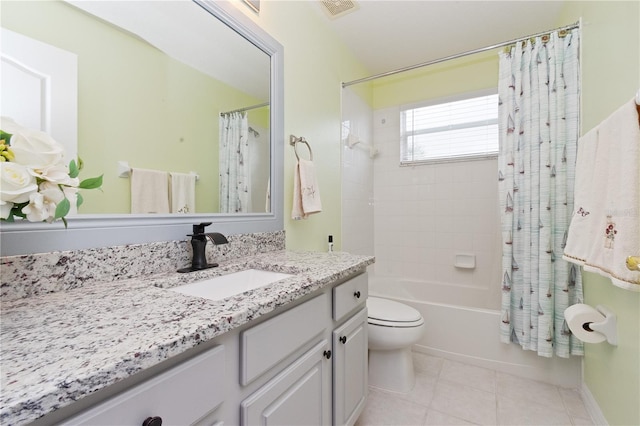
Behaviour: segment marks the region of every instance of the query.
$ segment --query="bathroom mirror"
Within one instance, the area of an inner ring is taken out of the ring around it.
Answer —
[[[150,55],[170,54],[172,65],[162,69],[164,80],[178,74],[185,86],[167,88],[160,95],[150,87],[143,98],[152,98],[156,104],[138,105],[131,111],[129,101],[105,107],[105,115],[112,110],[127,110],[132,119],[125,125],[125,114],[113,123],[84,126],[81,122],[89,112],[83,108],[82,95],[78,106],[79,153],[87,165],[82,175],[86,177],[102,173],[115,177],[118,170],[118,160],[124,160],[134,167],[180,172],[195,171],[199,176],[196,187],[211,195],[206,210],[197,209],[195,214],[131,215],[105,206],[91,213],[68,217],[69,227],[65,230],[62,223],[47,224],[18,222],[1,224],[2,255],[18,254],[183,239],[195,222],[213,222],[216,231],[234,233],[274,231],[283,229],[282,198],[283,138],[282,89],[283,47],[230,3],[207,0],[193,2],[177,1],[160,2],[108,1],[61,3],[68,8],[80,7],[85,15],[98,15],[97,26],[118,28],[120,38],[134,39],[134,43],[152,47]],[[219,113],[248,108],[254,109],[255,117],[250,123],[251,131],[260,134],[263,151],[254,156],[262,162],[264,176],[256,184],[256,192],[261,196],[250,211],[239,213],[218,213],[218,151],[217,142]],[[142,81],[150,82],[158,78],[121,50],[102,47],[100,53],[111,61],[124,62],[128,73],[142,73]],[[97,165],[99,157],[106,157],[113,138],[122,138],[132,151],[128,152],[123,148],[105,164]],[[162,119],[169,124],[158,131],[159,123],[146,119],[146,109],[157,109],[157,103],[166,103]],[[119,77],[97,76],[90,79],[93,83],[78,89],[100,92],[100,84]],[[205,81],[211,76],[226,88],[211,95]],[[101,147],[95,162],[83,145],[87,139]],[[89,207],[101,195],[99,191],[84,191],[85,203]],[[199,94],[203,97],[206,109],[186,103]],[[186,65],[197,70],[192,78],[185,78],[180,68]],[[129,179],[114,177],[116,183],[128,190]],[[238,39],[231,41],[216,30],[231,32]],[[88,66],[79,55],[78,73]],[[137,142],[150,136],[151,146]],[[169,146],[160,146],[160,138],[169,139]],[[78,36],[77,44],[93,44]],[[134,120],[144,122],[139,128],[132,128]],[[210,146],[198,149],[201,139]],[[247,59],[244,52],[249,52],[255,59]],[[195,131],[197,127],[204,128],[203,134]],[[186,8],[180,12],[171,7]]]

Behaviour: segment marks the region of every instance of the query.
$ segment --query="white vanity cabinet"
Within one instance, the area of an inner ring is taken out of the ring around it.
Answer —
[[[313,299],[274,318],[241,333],[241,383],[245,385],[263,373],[267,372],[269,366],[280,365],[279,372],[241,403],[241,422],[242,426],[255,425],[353,425],[366,403],[368,379],[367,347],[367,311],[365,306],[368,290],[367,276],[365,272],[339,284]],[[299,348],[309,344],[314,341],[314,346],[290,363],[278,363]]]
[[[353,425],[364,408],[368,390],[368,358],[367,309],[363,308],[333,332],[333,359],[333,425]]]
[[[143,425],[146,418],[160,417],[163,425],[330,425],[353,425],[364,407],[367,394],[367,276],[364,272],[328,286],[291,304],[206,342],[207,348],[199,348],[199,354],[181,363],[169,360],[169,366],[159,374],[140,382],[134,381],[132,387],[94,405],[66,420],[65,425]]]
[[[95,426],[132,425],[139,426],[144,424],[148,426],[169,425],[184,425],[193,424],[222,404],[225,398],[224,388],[218,385],[223,382],[225,371],[225,346],[217,346],[121,393],[61,423],[63,425],[86,425]],[[216,424],[215,420],[209,424]]]
[[[368,345],[366,300],[368,296],[368,275],[364,273],[332,288],[333,302],[333,317],[336,327],[332,334],[333,350],[333,425],[353,425],[362,411],[366,402],[368,390]]]
[[[325,425],[330,423],[331,413],[331,371],[329,345],[328,340],[322,340],[310,350],[270,381],[241,403],[241,425]]]
[[[328,323],[327,318],[330,308],[330,297],[324,293],[312,299],[262,323],[240,333],[240,381],[242,385],[247,385],[262,375],[274,376],[241,402],[241,425],[305,425],[321,425],[330,423],[331,413],[331,346],[327,336]],[[300,351],[304,351],[302,355],[297,355]]]

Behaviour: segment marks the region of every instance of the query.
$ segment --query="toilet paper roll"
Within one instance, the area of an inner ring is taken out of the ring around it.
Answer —
[[[595,331],[591,331],[588,326],[591,323],[595,323],[604,321],[605,317],[593,307],[585,304],[576,304],[569,307],[564,311],[565,319],[569,328],[576,337],[582,341],[588,343],[599,343],[606,340],[606,336],[603,334]]]

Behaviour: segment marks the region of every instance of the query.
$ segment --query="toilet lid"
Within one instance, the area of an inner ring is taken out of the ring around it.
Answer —
[[[414,326],[423,322],[422,316],[419,311],[407,305],[387,299],[372,297],[367,298],[368,317],[370,323],[378,323],[383,326],[383,323],[393,323],[397,326],[404,322],[406,326]]]

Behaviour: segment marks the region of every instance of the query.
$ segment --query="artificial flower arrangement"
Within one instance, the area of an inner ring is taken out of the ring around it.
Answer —
[[[0,220],[13,221],[18,217],[33,222],[52,222],[59,219],[67,226],[66,215],[70,212],[72,203],[80,207],[83,199],[78,189],[93,189],[100,188],[102,184],[102,176],[87,179],[80,181],[78,177],[83,162],[72,160],[67,167],[63,162],[64,148],[49,135],[44,132],[23,127],[10,118],[2,117],[0,123]]]

